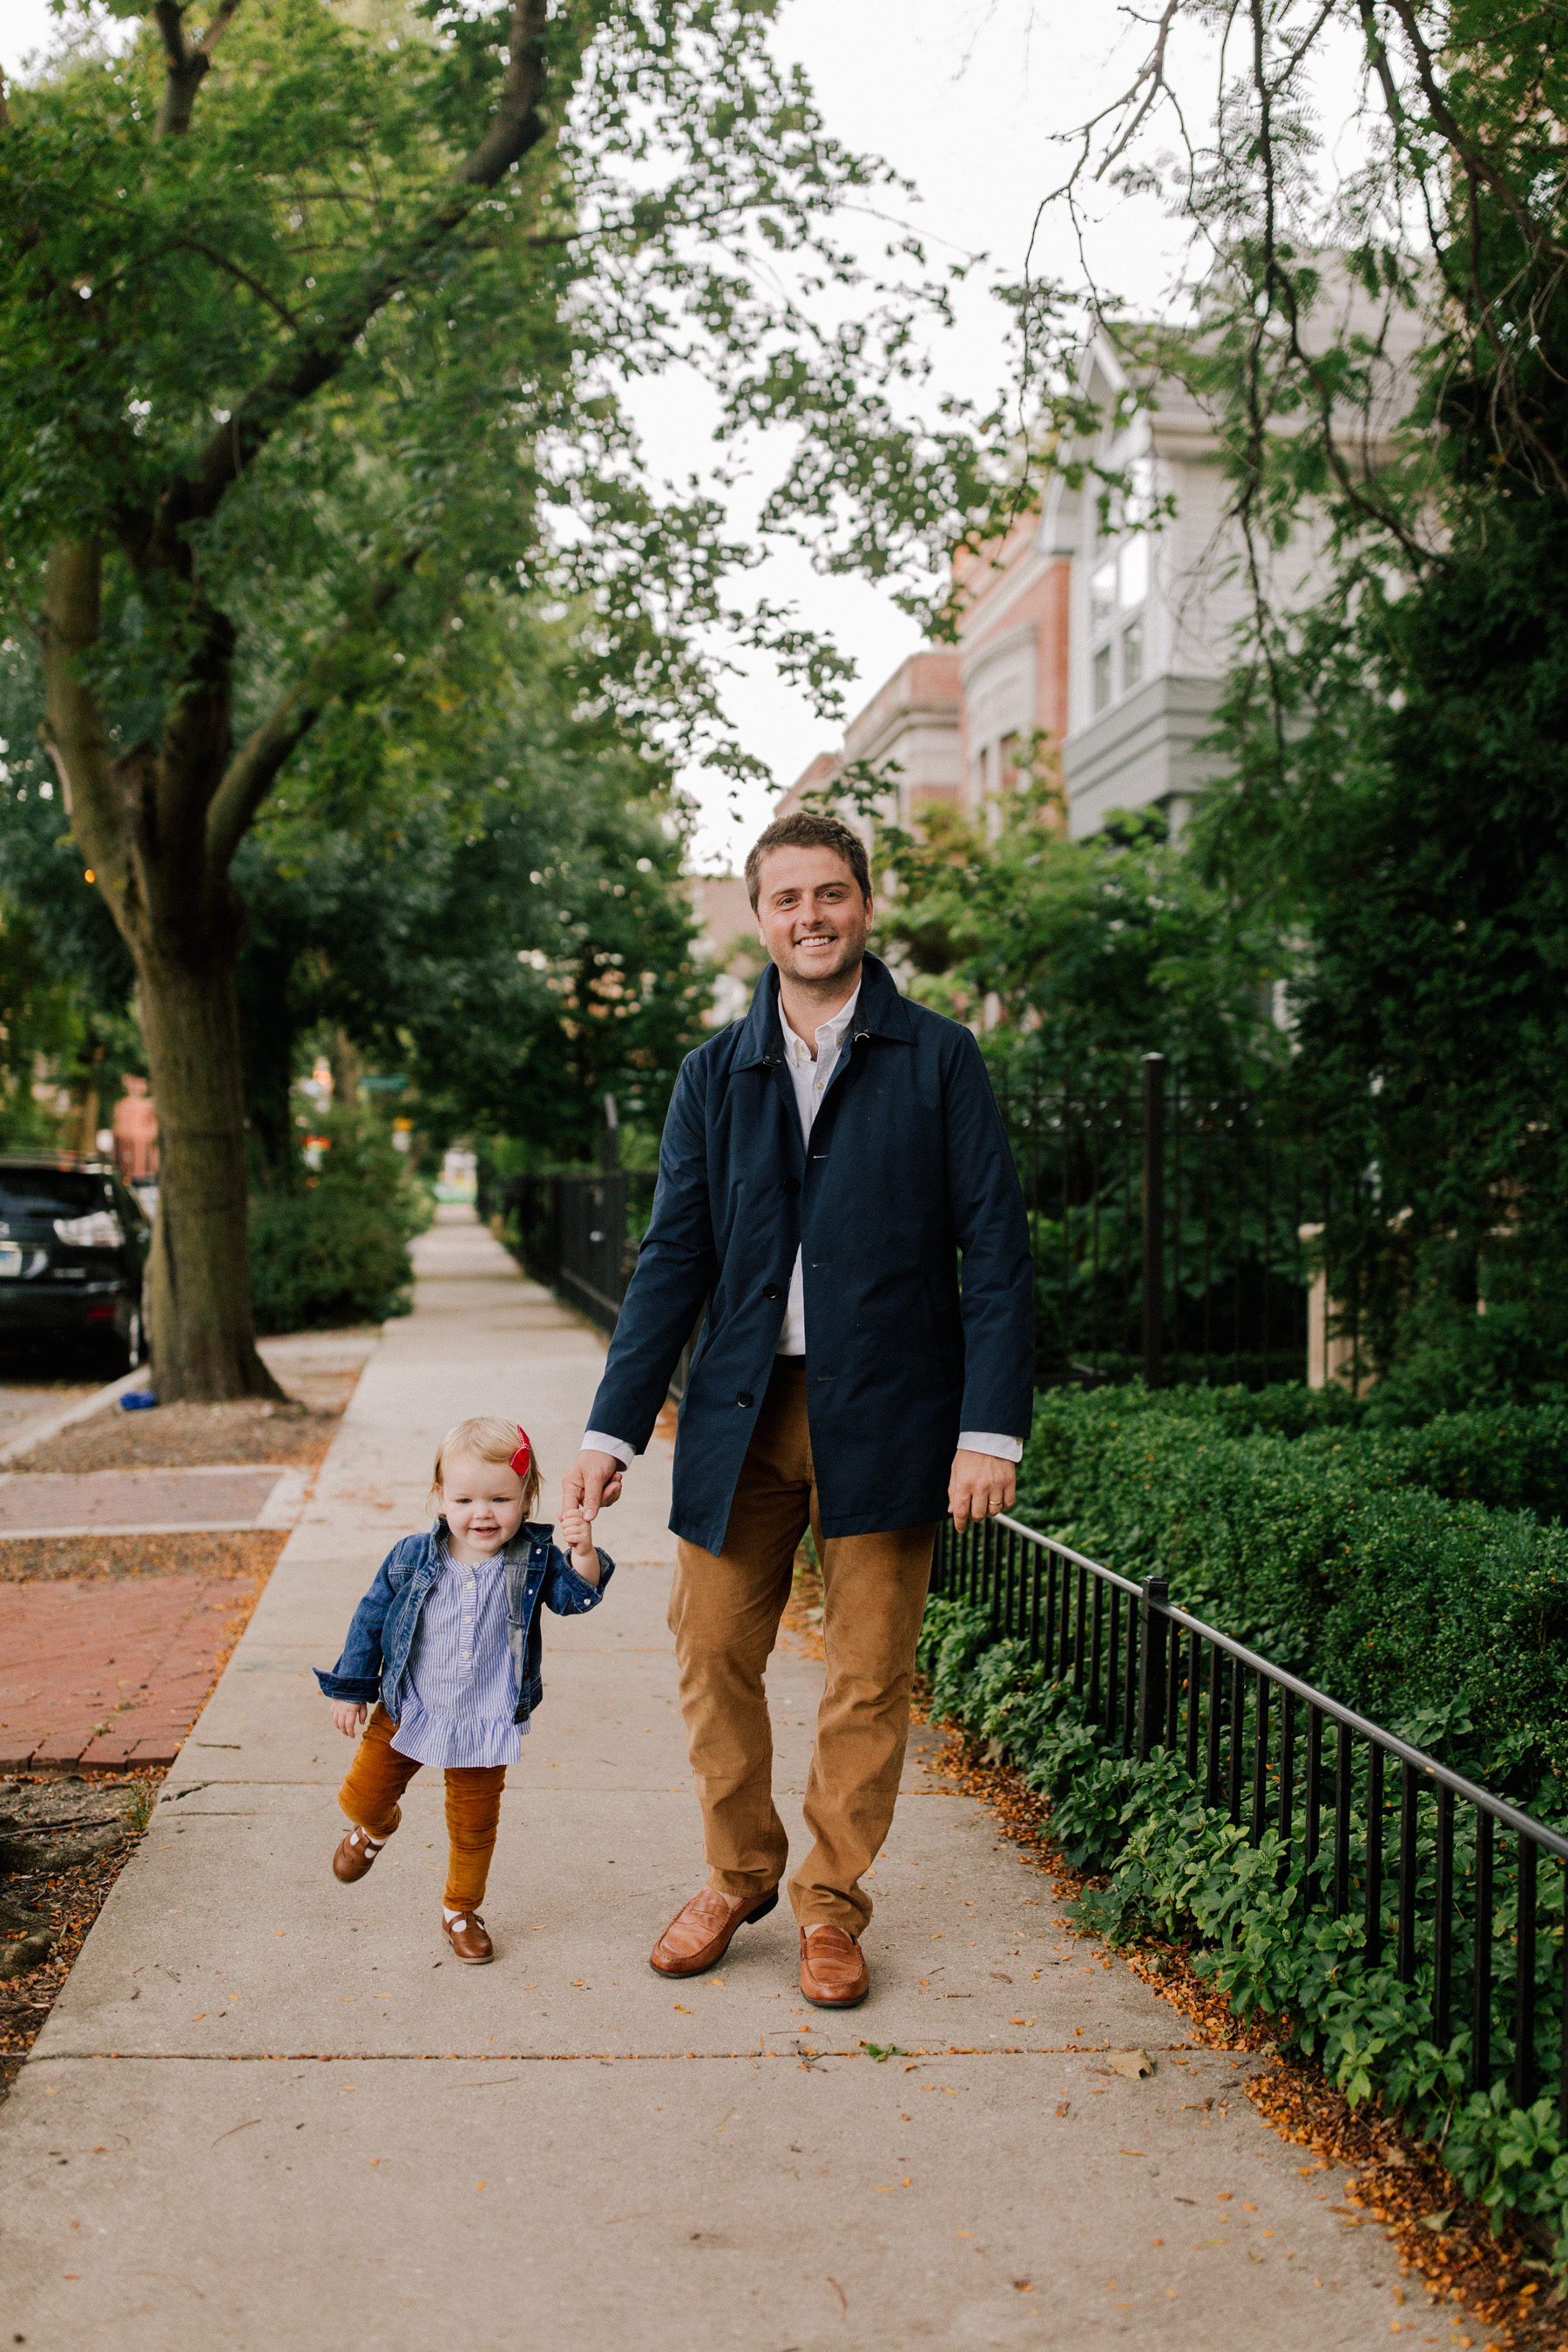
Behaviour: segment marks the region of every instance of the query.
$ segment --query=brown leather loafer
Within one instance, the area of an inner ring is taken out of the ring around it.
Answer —
[[[665,1977],[682,1978],[703,1974],[722,1958],[740,1926],[759,1921],[777,1906],[778,1894],[776,1886],[750,1909],[743,1902],[733,1907],[719,1890],[706,1886],[677,1913],[652,1949],[649,1965]]]
[[[802,1929],[800,1986],[805,2000],[818,2007],[848,2008],[861,2003],[869,1991],[868,1967],[858,1943],[844,1930],[829,1924]]]
[[[443,1928],[457,1958],[466,1963],[476,1964],[487,1963],[494,1958],[493,1946],[480,1916],[475,1912],[468,1912],[448,1922],[443,1914]]]
[[[341,1882],[347,1884],[361,1880],[371,1869],[384,1842],[372,1842],[363,1828],[356,1826],[342,1840],[332,1857],[332,1872]]]

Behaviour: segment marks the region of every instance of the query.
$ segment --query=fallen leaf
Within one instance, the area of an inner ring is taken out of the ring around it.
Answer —
[[[1146,2151],[1124,2147],[1119,2150],[1122,2155],[1131,2157],[1142,2157],[1146,2155]]]
[[[689,2015],[695,2012],[679,2004],[675,2004],[674,2007],[677,2013]]]
[[[1138,2050],[1107,2053],[1110,2072],[1131,2080],[1152,2074],[1156,2071],[1155,2063],[1144,2050]]]
[[[1070,2101],[1064,2100],[1057,2105],[1056,2112],[1058,2116],[1065,2116],[1068,2112]]]

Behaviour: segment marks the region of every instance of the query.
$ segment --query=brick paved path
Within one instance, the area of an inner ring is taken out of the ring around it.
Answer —
[[[213,1686],[222,1661],[249,1617],[263,1579],[176,1574],[140,1580],[0,1584],[0,1770],[72,1765],[110,1769],[172,1762]]]

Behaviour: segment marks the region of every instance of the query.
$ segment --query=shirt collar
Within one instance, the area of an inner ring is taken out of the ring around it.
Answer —
[[[864,982],[858,983],[855,991],[837,1013],[818,1027],[815,1034],[819,1042],[826,1036],[837,1046],[840,1045],[853,1018]],[[778,1005],[778,1017],[786,1050],[792,1056],[798,1045],[804,1052],[809,1050],[790,1024],[784,1013],[781,994]]]

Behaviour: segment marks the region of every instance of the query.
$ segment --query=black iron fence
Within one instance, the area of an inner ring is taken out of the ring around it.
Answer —
[[[949,1521],[938,1538],[931,1590],[988,1610],[997,1639],[1015,1639],[1077,1703],[1107,1748],[1142,1762],[1162,1748],[1179,1758],[1210,1808],[1223,1808],[1257,1847],[1272,1827],[1280,1843],[1282,1875],[1299,1874],[1302,1916],[1356,1920],[1365,1966],[1391,1959],[1395,1978],[1430,2000],[1432,2043],[1445,2055],[1463,2038],[1469,2087],[1484,2094],[1506,2070],[1512,2101],[1526,2107],[1549,2088],[1568,2124],[1568,1839],[1171,1603],[1163,1577],[1136,1583],[1005,1516],[959,1535]]]
[[[500,1213],[506,1233],[526,1271],[607,1334],[614,1333],[651,1209],[657,1172],[624,1170],[617,1165],[618,1129],[613,1097],[606,1097],[599,1171],[574,1169],[533,1172],[505,1179],[489,1190],[480,1206],[485,1213]],[[683,1397],[692,1343],[687,1343],[669,1389],[676,1401]]]
[[[1279,1093],[1220,1093],[1189,1080],[1162,1055],[1101,1056],[1074,1077],[1030,1082],[1001,1078],[996,1090],[1028,1204],[1036,1266],[1037,1370],[1041,1383],[1121,1380],[1139,1371],[1152,1386],[1180,1381],[1265,1382],[1308,1376],[1310,1292],[1321,1269],[1335,1200],[1323,1153]],[[1341,1354],[1345,1376],[1358,1381],[1361,1369],[1352,1306]],[[1348,1266],[1337,1286],[1355,1295]]]
[[[1334,1232],[1335,1188],[1326,1158],[1279,1097],[1216,1093],[1191,1083],[1160,1054],[1101,1057],[1079,1077],[1045,1084],[998,1083],[997,1093],[1027,1202],[1035,1270],[1037,1374],[1041,1386],[1143,1377],[1152,1387],[1180,1381],[1266,1382],[1308,1377],[1312,1286],[1319,1285],[1319,1377],[1323,1376],[1326,1315],[1340,1375],[1359,1387],[1364,1365],[1355,1312],[1361,1280],[1345,1244],[1329,1263],[1324,1240]],[[514,1219],[520,1253],[528,1269],[608,1333],[614,1329],[651,1209],[656,1173],[620,1168],[614,1098],[606,1097],[599,1166],[509,1178],[486,1201]]]

